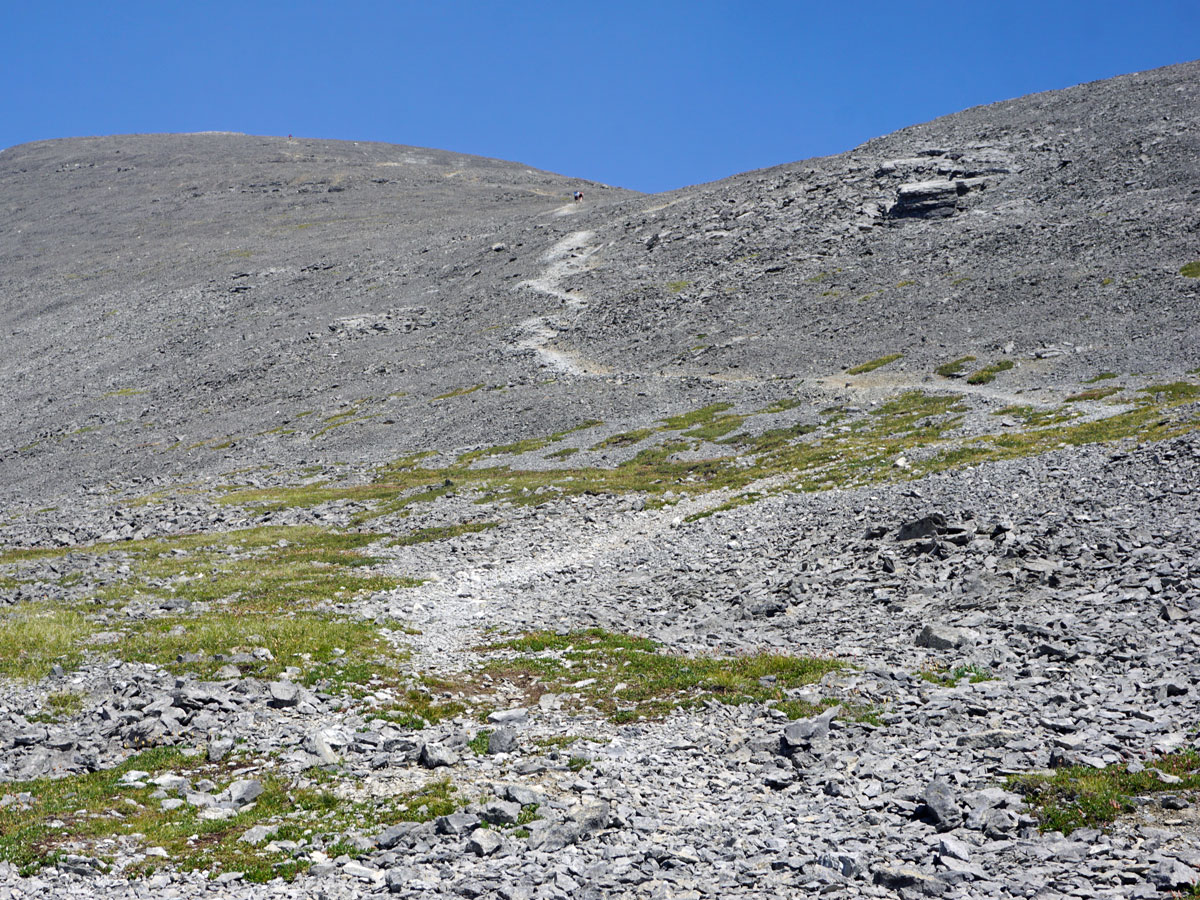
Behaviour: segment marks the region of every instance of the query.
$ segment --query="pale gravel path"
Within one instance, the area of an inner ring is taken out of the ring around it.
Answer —
[[[441,559],[430,559],[426,549],[401,554],[388,568],[389,573],[419,574],[430,579],[423,585],[398,593],[390,612],[421,630],[421,639],[411,647],[415,667],[424,670],[461,670],[472,662],[471,648],[481,643],[482,628],[503,619],[530,619],[537,610],[529,604],[536,594],[528,589],[543,578],[564,571],[586,572],[594,568],[617,568],[619,563],[642,547],[652,547],[689,516],[711,510],[739,493],[772,491],[786,486],[790,476],[777,475],[754,482],[737,491],[721,490],[679,500],[676,504],[652,510],[630,510],[588,523],[571,522],[539,528],[533,536],[526,526],[515,527],[506,543],[491,548],[485,561],[458,568],[454,554],[441,550]]]

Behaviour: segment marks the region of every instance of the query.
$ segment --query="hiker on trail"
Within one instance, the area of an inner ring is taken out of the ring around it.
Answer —
[[[575,202],[577,203],[581,202],[583,197],[583,192],[576,190],[573,196]]]

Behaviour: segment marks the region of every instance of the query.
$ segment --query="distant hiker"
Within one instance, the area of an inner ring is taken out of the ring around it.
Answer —
[[[576,203],[582,202],[583,197],[583,193],[578,190],[574,192],[573,198]]]

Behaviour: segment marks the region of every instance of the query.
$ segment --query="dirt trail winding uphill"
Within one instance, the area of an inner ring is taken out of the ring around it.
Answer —
[[[480,643],[482,625],[496,625],[499,613],[522,620],[535,612],[536,592],[531,589],[544,577],[563,572],[578,572],[585,583],[590,571],[615,567],[642,546],[652,546],[689,516],[709,511],[730,499],[731,492],[723,490],[685,499],[672,506],[610,516],[586,526],[544,528],[535,535],[536,545],[531,547],[529,531],[513,528],[510,539],[491,550],[483,561],[454,570],[455,558],[428,559],[426,549],[401,557],[393,565],[394,571],[410,573],[422,565],[450,574],[435,577],[419,587],[407,589],[400,594],[403,607],[392,610],[393,614],[415,624],[422,632],[422,641],[413,645],[414,661],[419,668],[446,670],[470,665],[470,648]],[[786,482],[790,476],[778,475],[756,481],[738,492],[767,492]]]
[[[918,390],[956,393],[997,401],[1007,405],[1025,405],[1046,408],[1059,405],[1061,398],[1031,391],[1016,392],[989,385],[973,385],[962,379],[954,379],[893,373],[873,373],[858,375],[850,375],[843,372],[833,374],[817,379],[818,383],[832,390],[850,390],[869,400],[894,396],[897,392]]]
[[[561,290],[561,284],[566,278],[583,273],[595,264],[589,261],[600,249],[593,231],[582,230],[571,233],[554,245],[542,258],[547,267],[536,277],[522,282],[517,286],[556,299],[568,310],[577,311],[586,304],[586,297],[578,293]],[[612,369],[578,355],[555,349],[551,345],[555,337],[570,326],[562,317],[546,315],[529,318],[519,323],[518,329],[526,334],[517,343],[518,348],[536,353],[544,366],[557,373],[579,376],[592,376],[610,374]]]

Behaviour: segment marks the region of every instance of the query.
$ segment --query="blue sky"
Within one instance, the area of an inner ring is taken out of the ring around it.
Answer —
[[[1054,2],[802,2],[693,0],[689,2],[477,2],[455,1],[236,2],[0,0],[0,147],[46,138],[117,133],[219,130],[412,144],[520,161],[540,168],[646,191],[659,191],[850,148],[866,139],[967,107],[1200,57],[1200,1]]]

